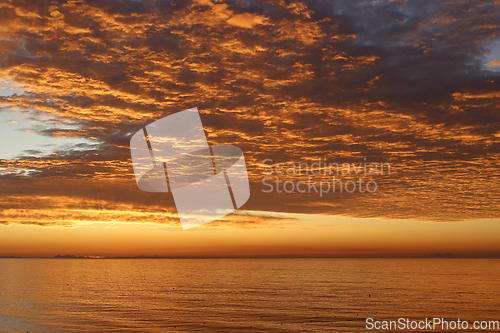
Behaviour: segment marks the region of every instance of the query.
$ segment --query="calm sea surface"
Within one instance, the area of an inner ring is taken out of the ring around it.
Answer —
[[[500,320],[500,260],[434,259],[118,259],[93,260],[77,259],[0,259],[0,332],[259,332],[366,332],[365,319],[396,320],[401,317],[417,320],[436,317],[452,320]]]

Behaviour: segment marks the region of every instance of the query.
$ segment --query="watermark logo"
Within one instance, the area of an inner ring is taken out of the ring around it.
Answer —
[[[132,161],[137,184],[141,190],[149,192],[171,192],[173,196],[182,228],[187,229],[211,222],[229,214],[243,205],[250,198],[250,190],[245,160],[241,149],[235,146],[223,145],[209,146],[197,108],[192,108],[171,115],[158,120],[148,125],[134,134],[130,142]]]
[[[262,173],[263,176],[261,181],[265,188],[260,191],[267,193],[275,192],[280,193],[317,193],[321,197],[327,193],[373,193],[377,191],[378,185],[375,177],[391,174],[391,168],[390,163],[367,162],[365,157],[361,163],[335,163],[328,162],[326,158],[319,158],[311,163],[307,162],[303,162],[273,163],[273,159],[266,159],[262,161],[262,165],[265,169]]]

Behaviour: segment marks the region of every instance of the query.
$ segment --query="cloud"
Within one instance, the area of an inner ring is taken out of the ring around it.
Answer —
[[[31,200],[34,192],[50,197],[65,189],[64,197],[74,198],[74,208],[95,209],[82,203],[97,192],[108,195],[110,205],[123,204],[132,211],[162,207],[161,200],[136,191],[128,147],[130,136],[145,125],[171,113],[198,106],[210,144],[236,144],[245,151],[253,195],[244,208],[249,210],[441,221],[498,217],[500,125],[500,81],[499,74],[482,66],[487,44],[497,39],[500,32],[499,4],[479,1],[307,1],[220,2],[202,1],[93,1],[54,3],[6,1],[1,9],[0,76],[24,88],[24,92],[0,97],[0,106],[23,109],[38,125],[38,134],[55,137],[95,138],[96,146],[65,147],[55,155],[0,161],[0,168],[12,171],[4,174],[3,193],[7,198],[3,207],[39,209],[41,204]],[[276,163],[311,161],[320,157],[333,162],[359,163],[364,160],[391,163],[392,175],[378,179],[378,192],[368,195],[337,193],[319,197],[314,193],[263,193],[262,161],[267,158]],[[49,125],[42,116],[49,114],[54,119]]]
[[[500,59],[497,59],[493,60],[485,65],[489,66],[487,67],[500,66]]]
[[[243,14],[238,14],[231,17],[228,21],[229,24],[239,27],[247,28],[251,28],[256,25],[263,24],[265,24],[267,18],[257,15],[253,15],[249,13],[241,13]]]

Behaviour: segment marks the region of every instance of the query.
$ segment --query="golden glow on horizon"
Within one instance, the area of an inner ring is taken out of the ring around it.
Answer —
[[[278,214],[289,219],[290,223],[286,226],[263,228],[256,226],[252,228],[238,227],[223,223],[211,224],[185,231],[178,226],[170,226],[147,223],[79,223],[70,227],[45,227],[15,224],[0,226],[0,256],[32,256],[51,257],[55,255],[96,256],[155,256],[222,257],[245,256],[337,256],[341,257],[358,256],[368,257],[385,256],[425,256],[435,253],[452,253],[462,255],[499,255],[500,251],[496,235],[500,232],[500,220],[482,220],[454,223],[430,223],[411,221],[385,221],[373,219],[355,219],[342,217],[310,216],[299,214]],[[249,212],[258,215],[274,215],[267,212]]]

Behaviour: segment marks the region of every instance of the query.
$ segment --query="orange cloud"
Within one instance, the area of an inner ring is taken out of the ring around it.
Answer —
[[[493,60],[485,65],[489,66],[487,67],[500,66],[500,59],[497,59]]]
[[[228,21],[229,24],[239,27],[247,28],[251,28],[256,25],[265,24],[267,20],[267,18],[262,16],[250,14],[251,13],[241,13],[243,14],[238,14],[231,17]]]

